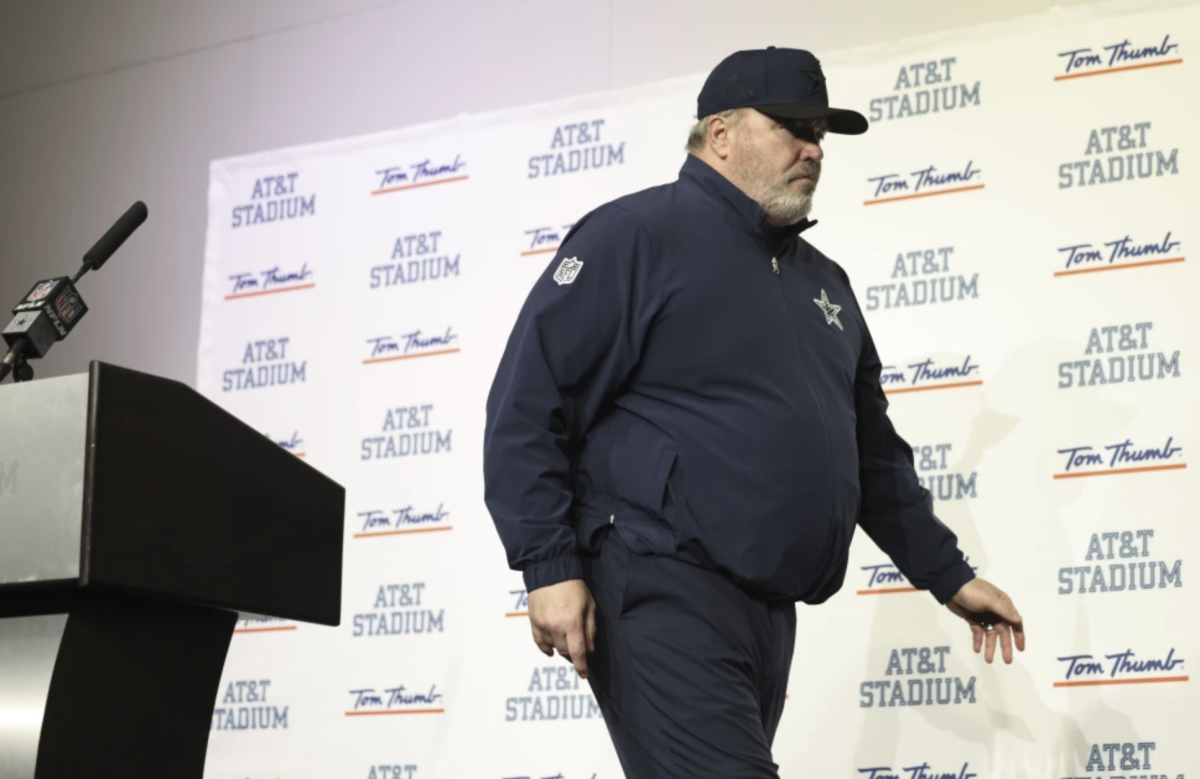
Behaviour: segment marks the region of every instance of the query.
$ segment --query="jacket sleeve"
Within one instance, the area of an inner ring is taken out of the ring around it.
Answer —
[[[637,364],[658,302],[649,277],[655,266],[651,242],[638,216],[611,204],[589,214],[571,229],[553,260],[532,288],[512,331],[488,397],[484,444],[485,501],[506,551],[511,568],[522,571],[528,591],[583,576],[574,531],[567,517],[574,493],[571,478],[571,453],[604,411]],[[580,263],[573,278],[555,274],[568,258]]]
[[[915,468],[912,448],[896,431],[887,414],[889,404],[881,386],[882,364],[860,308],[859,315],[863,322],[863,340],[854,387],[857,418],[857,436],[862,502],[859,524],[873,541],[888,555],[914,587],[929,591],[944,605],[975,575],[958,548],[956,535],[934,515],[932,495],[920,484]],[[849,279],[842,270],[842,276],[849,290]]]

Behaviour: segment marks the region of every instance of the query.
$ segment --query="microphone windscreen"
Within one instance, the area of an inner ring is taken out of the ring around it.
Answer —
[[[145,204],[139,200],[126,211],[83,257],[83,263],[94,270],[98,270],[112,255],[146,219],[148,215],[148,210]]]

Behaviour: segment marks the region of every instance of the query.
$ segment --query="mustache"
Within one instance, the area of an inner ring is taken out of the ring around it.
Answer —
[[[821,175],[821,166],[819,162],[815,162],[801,167],[797,172],[788,175],[786,181],[789,183],[803,177],[809,177],[815,185],[819,180]]]

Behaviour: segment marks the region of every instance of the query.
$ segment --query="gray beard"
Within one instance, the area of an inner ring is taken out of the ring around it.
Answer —
[[[795,193],[788,188],[789,182],[801,176],[801,172],[790,173],[782,180],[772,178],[776,175],[768,172],[755,160],[742,169],[743,180],[747,183],[749,196],[760,204],[766,213],[769,223],[778,226],[791,225],[807,217],[811,211],[816,182],[807,192]],[[820,174],[819,163],[806,171],[819,180]]]
[[[798,194],[787,189],[787,184],[766,187],[756,199],[763,207],[769,222],[775,225],[791,225],[807,217],[811,211],[815,186],[810,191]]]

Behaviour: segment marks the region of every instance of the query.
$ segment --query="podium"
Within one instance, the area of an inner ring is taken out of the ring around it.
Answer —
[[[78,779],[95,777],[201,779],[223,665],[239,615],[271,617],[337,626],[340,616],[345,489],[183,384],[93,361],[87,374],[0,386],[0,779]]]

